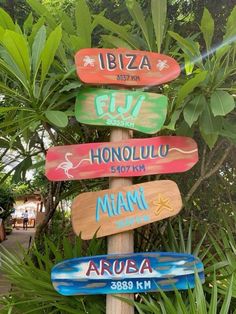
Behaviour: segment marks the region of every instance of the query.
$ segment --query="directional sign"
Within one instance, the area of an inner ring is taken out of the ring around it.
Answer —
[[[126,231],[160,220],[176,215],[180,211],[182,204],[180,193],[176,183],[168,180],[161,180],[113,189],[83,193],[76,197],[72,204],[72,223],[74,231],[78,236],[80,233],[83,240],[92,239],[97,230],[97,237],[105,236]]]
[[[166,55],[146,51],[132,50],[128,50],[123,48],[113,49],[90,48],[88,49],[82,49],[77,52],[75,56],[75,62],[78,76],[84,83],[95,84],[108,84],[112,85],[116,84],[120,85],[139,86],[150,86],[157,85],[171,81],[178,77],[180,73],[180,67],[174,59]]]
[[[173,136],[158,137],[137,139],[133,139],[115,142],[93,143],[53,147],[48,150],[46,158],[46,175],[48,179],[53,181],[74,180],[102,177],[119,177],[140,176],[154,174],[183,172],[193,167],[198,160],[198,151],[196,142],[192,139],[187,137]]]
[[[106,255],[91,257],[76,258],[63,261],[55,266],[52,270],[51,275],[51,279],[54,287],[60,294],[68,296],[73,295],[98,294],[127,293],[134,293],[163,290],[161,291],[168,291],[177,289],[183,290],[195,287],[195,275],[197,272],[201,282],[204,282],[204,270],[202,262],[197,258],[189,254],[161,252],[153,252],[151,253],[144,253],[117,255]]]
[[[79,122],[87,124],[107,126],[115,126],[137,130],[145,133],[154,134],[162,128],[166,117],[168,100],[167,97],[162,95],[137,91],[118,90],[114,90],[90,88],[83,91],[78,94],[76,102],[75,113],[76,118]]]

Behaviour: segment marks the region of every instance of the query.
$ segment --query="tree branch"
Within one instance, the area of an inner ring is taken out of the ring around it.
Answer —
[[[221,141],[219,141],[216,146],[214,150],[211,151],[208,157],[208,159],[206,163],[206,168],[208,168],[216,154],[221,147],[221,146],[224,142],[223,140]]]
[[[205,164],[206,150],[207,147],[205,143],[204,146],[202,159],[201,166],[201,176],[203,176],[205,168]]]
[[[57,143],[56,138],[55,137],[51,130],[51,129],[47,123],[42,124],[44,125],[45,129],[48,133],[51,140],[52,140],[54,146],[55,145],[56,147]]]
[[[228,156],[230,152],[234,146],[235,145],[231,144],[225,149],[224,153],[220,159],[213,168],[209,171],[207,172],[209,173],[205,174],[204,179],[207,179],[208,178],[217,172],[225,160]]]
[[[185,198],[185,203],[187,203],[190,199],[194,193],[204,180],[207,179],[216,173],[220,168],[228,156],[230,152],[233,147],[233,144],[231,144],[225,149],[224,153],[213,168],[208,170],[209,169],[205,169],[205,172],[202,174],[201,175],[193,185],[187,194]],[[217,149],[217,151],[219,147],[218,145]],[[208,163],[209,165],[209,162]]]

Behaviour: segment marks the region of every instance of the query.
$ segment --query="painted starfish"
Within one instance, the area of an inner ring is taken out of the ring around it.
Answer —
[[[167,198],[165,198],[160,195],[159,196],[157,201],[153,201],[153,205],[155,205],[158,207],[155,210],[155,214],[158,215],[164,210],[167,209],[169,211],[173,211],[173,209],[171,205],[170,204],[170,200]]]
[[[169,65],[167,64],[167,60],[158,60],[157,64],[157,68],[161,71],[166,68],[169,68]]]
[[[89,56],[85,56],[83,60],[84,64],[85,67],[89,65],[90,66],[94,67],[94,65],[95,59],[94,59]]]

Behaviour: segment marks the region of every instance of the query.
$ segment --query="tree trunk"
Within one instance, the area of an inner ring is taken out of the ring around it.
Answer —
[[[35,241],[39,240],[42,235],[46,232],[48,224],[55,212],[60,200],[60,195],[62,184],[61,182],[50,182],[49,185],[48,194],[44,201],[45,210],[46,214],[43,220],[37,227],[35,235]]]

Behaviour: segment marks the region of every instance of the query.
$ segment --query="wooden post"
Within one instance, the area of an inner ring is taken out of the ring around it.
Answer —
[[[133,253],[134,249],[133,236],[133,230],[131,231],[122,233],[114,235],[108,237],[108,254],[117,253]],[[106,314],[134,314],[134,307],[125,302],[122,301],[113,296],[116,296],[108,294],[106,298]],[[132,131],[124,129],[114,128],[111,132],[110,141],[113,142],[122,140],[126,140],[132,137]],[[124,186],[132,185],[132,178],[110,178],[109,188],[116,188]],[[124,298],[128,298],[133,300],[134,296],[133,294],[119,294],[121,295],[116,295]]]

